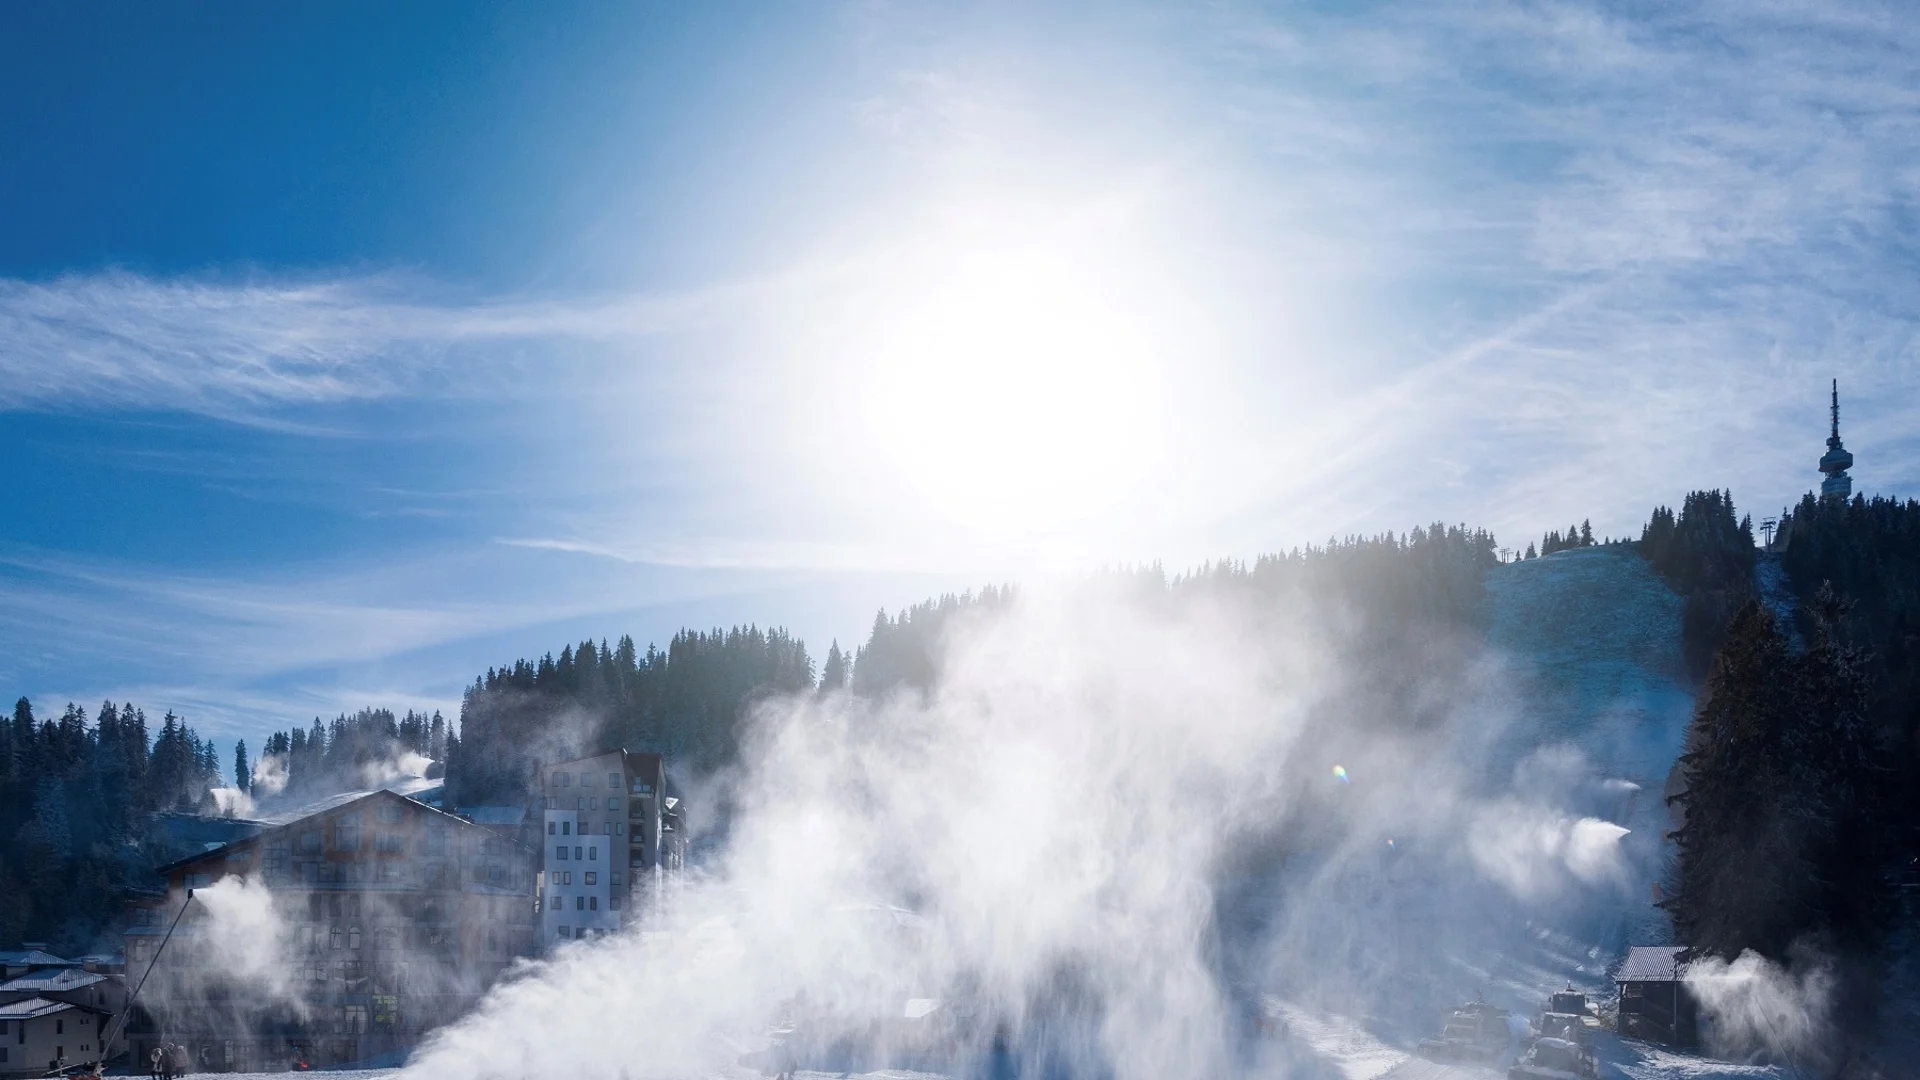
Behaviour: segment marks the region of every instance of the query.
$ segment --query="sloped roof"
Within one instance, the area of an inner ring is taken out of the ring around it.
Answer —
[[[1681,977],[1682,965],[1678,962],[1679,955],[1685,951],[1685,946],[1630,947],[1626,960],[1614,977],[1615,983],[1634,982],[1667,982],[1678,981]]]
[[[23,1020],[32,1019],[66,1010],[79,1010],[107,1016],[105,1011],[62,1001],[52,1001],[36,996],[0,1006],[0,1020]]]
[[[257,820],[269,828],[283,826],[351,803],[370,796],[377,792],[366,790],[354,790],[336,794],[311,802],[284,809],[272,814],[264,815]]]
[[[526,808],[521,806],[476,806],[462,809],[461,813],[475,824],[485,826],[516,826],[522,824],[526,817]]]
[[[78,967],[80,962],[65,959],[38,949],[0,951],[0,964],[10,967]]]
[[[34,972],[0,983],[0,993],[29,991],[36,992],[64,992],[83,988],[106,980],[107,976],[74,968],[59,968],[51,970]]]
[[[265,829],[260,833],[157,867],[156,872],[166,876],[175,870],[260,841],[262,837],[310,818],[326,814],[362,801],[383,797],[396,799],[420,813],[435,815],[461,827],[476,828],[474,823],[403,795],[389,788],[345,792],[262,819]]]

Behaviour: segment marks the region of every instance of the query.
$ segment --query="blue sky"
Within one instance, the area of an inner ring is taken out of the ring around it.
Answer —
[[[1898,4],[917,5],[17,4],[0,13],[0,534],[0,676],[43,706],[128,698],[231,738],[366,704],[449,707],[484,666],[601,635],[662,641],[681,625],[788,624],[815,647],[858,640],[872,615],[945,588],[1156,559],[1174,567],[1439,519],[1486,525],[1513,546],[1579,518],[1619,535],[1692,487],[1725,486],[1757,514],[1775,511],[1817,481],[1828,378],[1839,377],[1859,488],[1908,495],[1920,484],[1914,183],[1920,175],[1920,19]]]

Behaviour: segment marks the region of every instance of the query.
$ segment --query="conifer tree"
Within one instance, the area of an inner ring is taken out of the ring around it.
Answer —
[[[822,669],[822,675],[819,690],[823,694],[846,689],[848,683],[849,667],[846,656],[841,652],[836,639],[832,641]]]
[[[243,793],[249,793],[251,789],[251,770],[248,759],[245,740],[236,740],[234,760],[234,786]]]
[[[1671,799],[1683,809],[1683,825],[1673,834],[1678,848],[1674,886],[1666,903],[1681,937],[1693,951],[1731,959],[1747,948],[1784,962],[1797,941],[1810,940],[1859,944],[1873,939],[1885,920],[1884,852],[1874,829],[1881,772],[1875,736],[1866,718],[1867,689],[1858,654],[1840,644],[1832,629],[1837,617],[1831,605],[1806,654],[1794,655],[1765,606],[1750,599],[1736,613],[1714,662],[1680,761],[1685,788]]]

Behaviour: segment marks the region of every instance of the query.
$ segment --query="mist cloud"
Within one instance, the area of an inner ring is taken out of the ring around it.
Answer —
[[[1029,1056],[1103,1068],[1118,1078],[1233,1074],[1239,1067],[1236,1012],[1261,993],[1310,993],[1329,978],[1381,979],[1425,957],[1357,958],[1378,944],[1353,906],[1321,901],[1379,881],[1432,877],[1449,866],[1478,867],[1485,885],[1525,901],[1541,897],[1551,881],[1605,881],[1622,872],[1613,851],[1624,829],[1541,802],[1474,793],[1470,768],[1373,708],[1343,667],[1344,643],[1305,613],[1276,626],[1243,607],[1188,597],[1167,605],[1093,589],[1025,593],[1008,613],[964,615],[950,638],[939,691],[871,702],[840,695],[769,702],[759,713],[733,797],[737,808],[726,852],[672,896],[644,933],[568,946],[494,992],[472,1017],[441,1033],[409,1066],[412,1077],[567,1076],[619,1066],[636,1078],[719,1070],[755,1047],[778,1017],[800,1015],[803,1032],[846,1028],[910,1046],[920,1036],[903,1012],[909,999],[940,1001],[929,1024],[962,1055],[983,1053],[995,1030]],[[1414,690],[1472,724],[1501,723],[1497,679]],[[1274,881],[1266,924],[1247,928],[1223,916],[1224,889],[1256,863]],[[1283,940],[1346,953],[1331,974],[1284,962]],[[1351,783],[1332,780],[1320,759],[1338,732]],[[1441,891],[1411,890],[1442,924],[1458,917]]]

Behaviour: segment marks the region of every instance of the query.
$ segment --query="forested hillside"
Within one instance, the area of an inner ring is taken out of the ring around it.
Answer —
[[[341,715],[324,725],[317,716],[308,728],[296,727],[271,734],[263,743],[260,760],[250,769],[246,766],[244,742],[240,745],[236,763],[236,785],[259,797],[318,798],[338,791],[377,786],[395,775],[419,773],[432,777],[443,773],[449,747],[458,742],[438,710],[430,716],[410,710],[399,718],[391,710],[365,708],[352,715]]]
[[[459,739],[450,745],[447,772],[450,798],[464,805],[522,802],[536,763],[617,746],[661,751],[689,774],[712,771],[732,761],[744,708],[763,695],[808,690],[815,686],[815,668],[804,644],[784,630],[749,626],[709,632],[681,631],[661,650],[638,651],[630,636],[611,647],[586,641],[535,661],[520,660],[486,672],[463,695]]]
[[[143,882],[156,858],[149,822],[155,810],[216,811],[208,790],[222,782],[215,748],[169,711],[153,733],[143,709],[105,702],[94,717],[70,703],[57,718],[37,719],[29,701],[23,697],[0,727],[0,943],[40,938],[71,949],[92,946],[98,928],[118,917],[129,887]]]
[[[1709,669],[1679,765],[1681,783],[1671,800],[1681,820],[1668,900],[1678,939],[1697,955],[1732,959],[1749,950],[1796,970],[1838,963],[1848,1026],[1871,1025],[1887,948],[1913,914],[1900,901],[1920,853],[1913,796],[1920,779],[1920,503],[1887,499],[1805,499],[1783,522],[1773,551],[1756,553],[1746,519],[1735,523],[1730,499],[1712,492],[1692,495],[1678,518],[1657,510],[1642,550],[1687,597],[1688,658],[1709,657]],[[1796,601],[1791,628],[1754,593],[1754,566],[1758,558],[1779,560]]]
[[[486,672],[464,695],[458,739],[450,741],[447,771],[451,797],[465,805],[523,801],[535,762],[619,746],[662,750],[684,778],[722,770],[736,759],[745,711],[764,695],[846,687],[867,697],[932,687],[944,634],[960,613],[1008,605],[1016,595],[1010,587],[943,596],[876,616],[867,641],[848,656],[833,642],[818,680],[806,645],[780,628],[680,633],[662,650],[638,651],[629,637],[612,646],[583,642],[537,661],[521,660]],[[1478,627],[1484,620],[1484,575],[1498,564],[1494,537],[1483,530],[1437,524],[1401,535],[1354,538],[1243,562],[1224,561],[1169,580],[1158,567],[1106,574],[1125,579],[1148,596],[1176,596],[1209,590],[1281,611],[1292,601],[1339,601],[1375,632],[1417,636],[1432,625]]]

